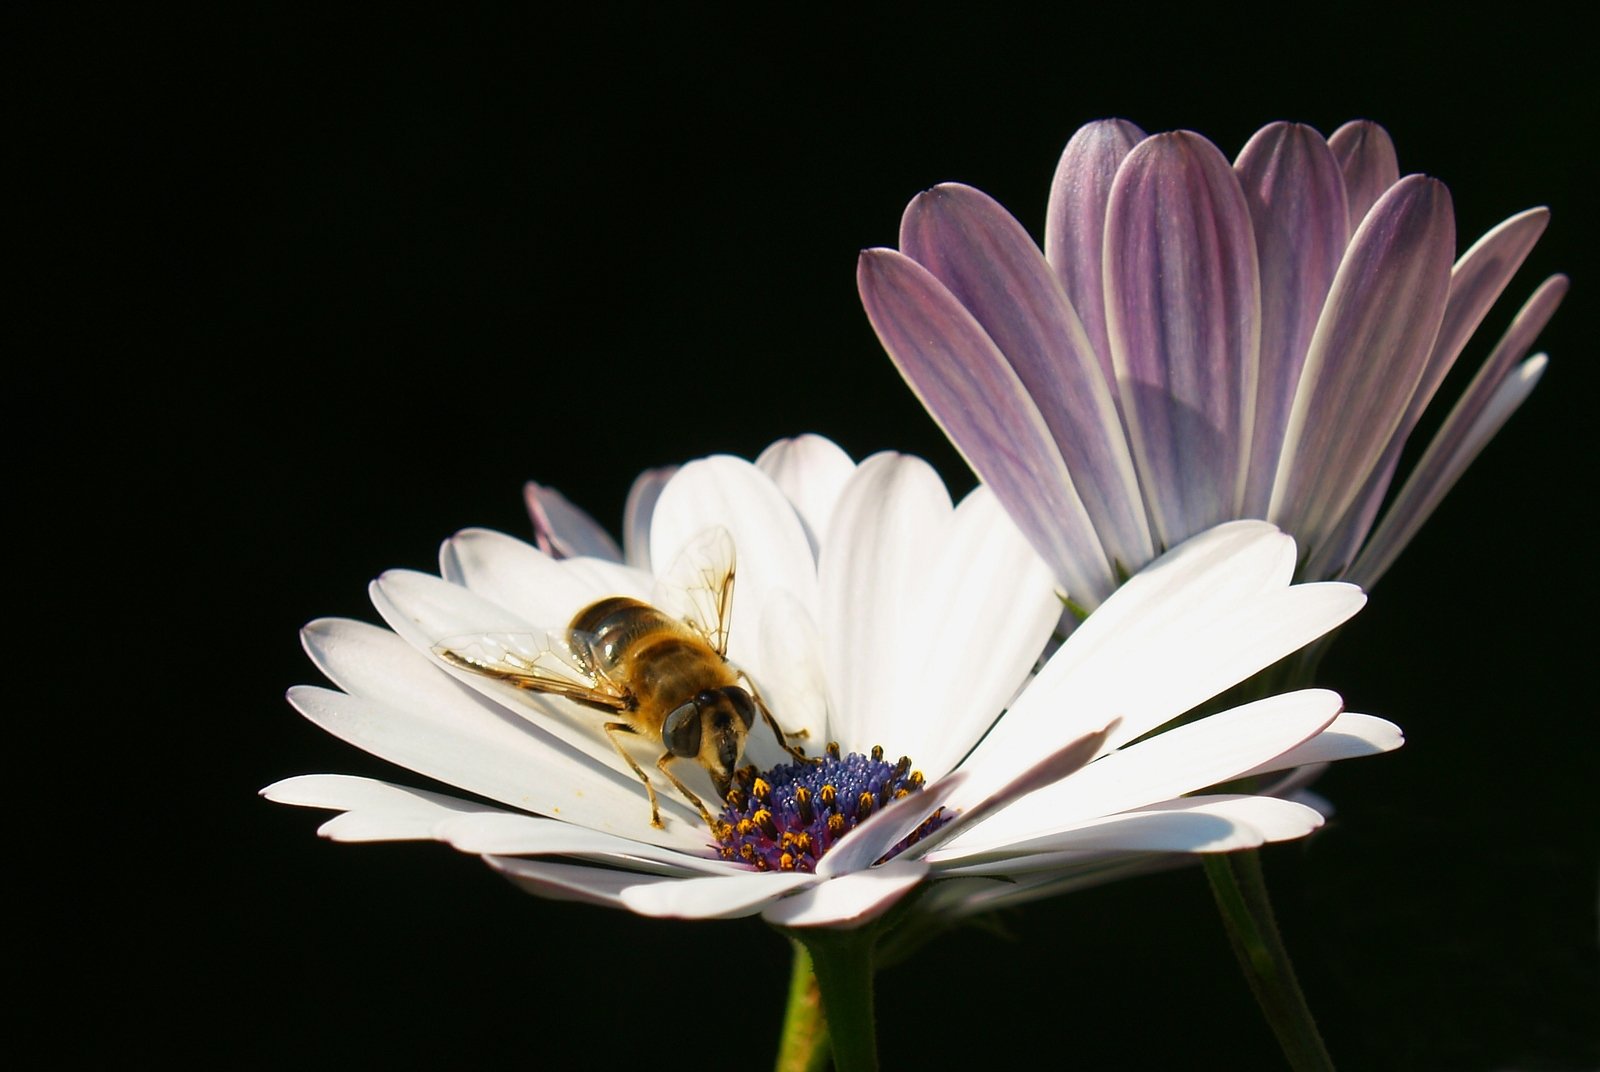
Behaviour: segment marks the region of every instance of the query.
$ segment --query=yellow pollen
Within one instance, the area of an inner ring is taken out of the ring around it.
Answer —
[[[830,782],[822,786],[819,792],[818,797],[822,804],[832,810],[836,805],[836,789]]]
[[[845,829],[845,821],[843,817],[837,813],[832,813],[827,820],[827,826],[831,835],[836,838],[842,835]]]
[[[769,784],[763,779],[757,777],[754,782],[751,790],[753,795],[757,800],[766,801],[770,796],[771,790]]]
[[[787,852],[783,852],[780,857],[779,864],[780,870],[787,871],[793,871],[795,867],[795,857]]]

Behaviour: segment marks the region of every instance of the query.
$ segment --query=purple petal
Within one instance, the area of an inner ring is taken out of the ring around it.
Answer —
[[[1362,120],[1345,123],[1329,139],[1329,145],[1341,167],[1346,187],[1350,230],[1354,231],[1366,214],[1384,193],[1399,180],[1399,172],[1396,153],[1388,133],[1376,123]]]
[[[1258,132],[1243,149],[1235,165],[1249,207],[1257,245],[1261,286],[1261,329],[1260,362],[1249,467],[1241,517],[1265,517],[1292,400],[1323,303],[1332,284],[1350,234],[1343,176],[1326,142],[1312,127],[1276,122]]]
[[[1546,280],[1523,307],[1436,434],[1368,544],[1347,574],[1366,587],[1376,582],[1403,549],[1484,444],[1510,413],[1503,403],[1520,401],[1531,383],[1517,395],[1517,378],[1536,378],[1543,368],[1532,361],[1518,365],[1551,317],[1568,289],[1568,278],[1559,274]],[[1492,413],[1498,400],[1504,412]]]
[[[1401,421],[1424,371],[1447,301],[1454,232],[1451,198],[1441,182],[1421,176],[1409,176],[1384,195],[1358,228],[1336,278],[1314,337],[1291,411],[1268,518],[1296,536],[1304,553],[1312,552],[1333,535],[1339,521],[1369,477]]]
[[[622,554],[616,543],[604,529],[586,513],[574,505],[557,490],[530,481],[524,485],[525,502],[533,522],[536,543],[540,550],[556,558],[588,556],[615,562],[622,562]]]
[[[1398,429],[1392,436],[1380,461],[1330,538],[1317,549],[1307,564],[1308,576],[1337,576],[1352,560],[1368,533],[1395,473],[1402,448],[1460,352],[1547,226],[1549,212],[1543,208],[1526,211],[1505,221],[1482,237],[1458,260],[1452,271],[1449,293],[1439,331],[1421,379]]]
[[[1132,461],[1108,384],[1060,284],[1023,227],[990,197],[970,187],[948,183],[921,194],[908,205],[901,227],[901,251],[927,269],[971,313],[1010,364],[1040,412],[1063,457],[1107,555],[1131,572],[1155,556]]]
[[[1116,586],[1112,571],[1054,440],[1020,380],[982,328],[938,280],[916,262],[892,249],[864,250],[858,266],[858,284],[865,310],[883,345],[920,400],[1076,599],[1098,603]]]
[[[1114,175],[1124,158],[1146,135],[1140,128],[1125,120],[1111,119],[1089,123],[1078,130],[1067,144],[1054,175],[1046,219],[1045,252],[1082,324],[1108,385],[1116,383],[1105,325],[1105,304],[1102,274],[1105,217]]]
[[[1117,174],[1108,209],[1105,256],[1108,330],[1124,413],[1159,545],[1169,546],[1238,514],[1258,371],[1259,293],[1255,245],[1246,201],[1230,164],[1210,142],[1188,131],[1147,138],[1129,154]]]

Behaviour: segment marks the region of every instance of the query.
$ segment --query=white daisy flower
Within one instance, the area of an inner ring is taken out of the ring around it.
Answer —
[[[665,917],[712,918],[757,914],[783,926],[854,926],[874,918],[920,885],[943,879],[923,903],[954,915],[1099,880],[1155,854],[1229,851],[1307,834],[1323,821],[1317,810],[1280,797],[1203,791],[1241,778],[1398,747],[1400,732],[1385,720],[1342,711],[1338,695],[1316,688],[1277,696],[1146,735],[1344,622],[1365,602],[1360,589],[1343,583],[1292,584],[1295,543],[1264,521],[1233,521],[1188,540],[1125,583],[1034,672],[1061,610],[1050,570],[984,487],[955,504],[927,463],[886,453],[855,464],[835,445],[813,435],[774,444],[754,464],[723,455],[642,476],[630,498],[621,547],[555,491],[528,487],[542,550],[496,532],[469,529],[444,543],[440,577],[394,570],[372,584],[372,598],[388,629],[346,620],[316,620],[303,632],[308,653],[337,687],[297,686],[288,697],[300,712],[341,739],[477,799],[333,773],[289,778],[262,791],[272,801],[341,811],[319,833],[344,842],[431,838],[478,855],[527,891]],[[710,823],[647,763],[660,757],[689,793],[716,803],[712,777],[694,761],[669,762],[677,740],[632,738],[627,759],[601,729],[607,716],[556,695],[520,689],[440,657],[449,638],[557,636],[580,609],[611,595],[649,601],[682,549],[718,525],[730,535],[738,561],[725,654],[784,728],[822,758],[796,762],[753,717],[729,801]],[[650,771],[662,825],[653,827],[642,771]]]

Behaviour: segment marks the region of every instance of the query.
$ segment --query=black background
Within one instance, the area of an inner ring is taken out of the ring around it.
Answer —
[[[192,10],[113,17],[87,8],[15,35],[30,59],[20,80],[20,320],[45,329],[25,343],[13,485],[31,512],[16,549],[24,678],[44,687],[13,716],[23,729],[15,822],[27,908],[18,937],[29,1040],[66,1057],[193,1056],[228,1067],[556,1065],[572,1050],[611,1067],[767,1065],[786,983],[787,948],[758,921],[676,924],[527,898],[472,859],[435,845],[337,846],[313,836],[320,816],[258,801],[259,786],[317,770],[409,778],[318,732],[281,701],[286,686],[315,680],[294,631],[322,614],[372,618],[363,585],[386,567],[432,568],[439,539],[468,524],[527,534],[520,484],[539,478],[613,526],[637,471],[719,450],[750,456],[775,437],[819,430],[860,458],[882,448],[924,454],[960,493],[972,481],[880,352],[853,291],[857,249],[894,243],[900,209],[918,191],[944,179],[979,185],[1039,234],[1055,157],[1078,124],[1107,115],[1206,133],[1230,156],[1266,121],[1293,117],[1329,132],[1352,116],[1384,122],[1407,170],[1434,173],[1453,187],[1461,247],[1508,214],[1544,202],[1552,227],[1439,397],[1451,400],[1525,295],[1551,271],[1572,273],[1575,291],[1539,344],[1553,355],[1545,380],[1380,586],[1322,670],[1351,706],[1396,719],[1410,743],[1397,755],[1343,765],[1318,785],[1341,811],[1318,836],[1265,854],[1286,933],[1334,1054],[1345,1068],[1592,1068],[1597,1049],[1595,704],[1584,673],[1592,660],[1592,459],[1594,227],[1592,62],[1575,31],[1522,4],[1494,24],[1344,8],[1292,24],[1226,15],[1028,16],[953,9],[643,11],[621,8],[582,18]],[[1035,905],[1003,920],[1013,938],[964,929],[879,977],[885,1067],[947,1066],[986,1055],[1080,1067],[1275,1067],[1275,1049],[1229,957],[1201,873],[1192,868]]]

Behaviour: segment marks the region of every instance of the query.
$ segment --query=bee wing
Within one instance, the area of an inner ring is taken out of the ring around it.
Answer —
[[[695,535],[681,550],[671,566],[658,580],[654,603],[663,610],[681,619],[695,630],[722,656],[726,656],[731,618],[736,560],[735,548],[731,535],[722,526],[712,526]]]
[[[561,696],[593,707],[619,711],[630,707],[633,701],[627,690],[596,670],[590,654],[588,635],[576,630],[548,630],[542,634],[506,633],[471,634],[449,638],[433,646],[434,652],[453,666],[505,682],[519,689]]]

